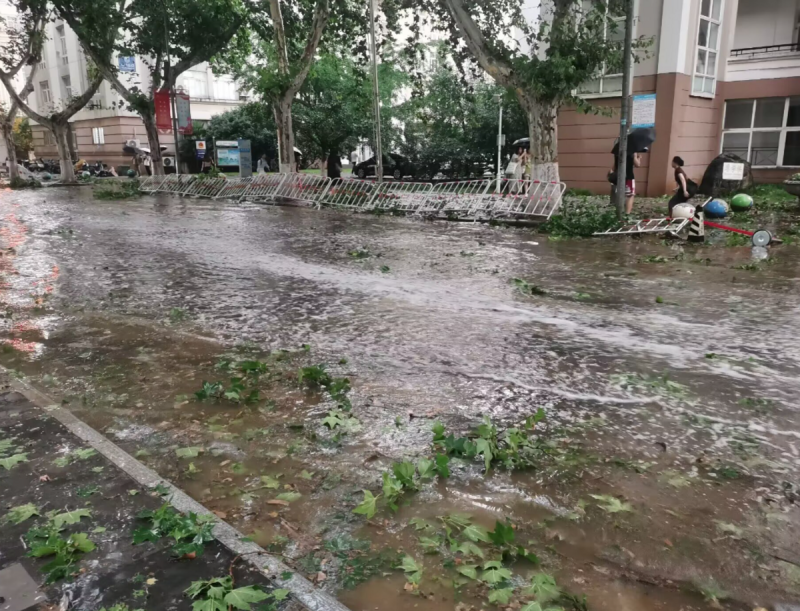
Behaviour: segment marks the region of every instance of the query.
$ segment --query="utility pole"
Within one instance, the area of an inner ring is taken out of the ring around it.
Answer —
[[[383,163],[381,133],[381,119],[380,98],[376,44],[375,9],[375,4],[376,0],[370,0],[371,55],[373,79],[373,100],[375,125],[376,159],[376,178],[379,184],[383,181]]]
[[[172,119],[173,134],[175,150],[175,167],[176,175],[180,175],[179,164],[180,166],[178,135],[177,110],[175,90],[172,81],[172,74],[171,59],[169,49],[169,43],[168,26],[166,4],[165,5],[164,24],[165,46],[166,63],[165,68],[165,74],[169,90]],[[162,157],[162,168],[163,166],[163,155]]]
[[[634,0],[626,0],[625,5],[626,19],[625,28],[623,76],[623,89],[621,101],[620,126],[620,135],[617,162],[616,207],[618,219],[622,220],[625,214],[626,188],[626,181],[634,176],[627,177],[628,137],[630,130],[630,117],[631,113],[633,69],[632,62],[632,46],[634,15]]]
[[[503,136],[502,128],[503,126],[503,112],[502,95],[498,93],[495,98],[499,105],[499,121],[497,147],[497,176],[496,193],[502,193],[502,158]]]

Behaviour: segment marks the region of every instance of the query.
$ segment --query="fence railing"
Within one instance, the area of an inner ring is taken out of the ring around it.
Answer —
[[[492,220],[521,221],[542,221],[550,218],[561,204],[566,187],[564,183],[544,182],[529,180],[503,180],[499,186],[492,180],[478,180],[456,181],[438,184],[389,181],[381,183],[357,180],[330,179],[324,176],[305,174],[269,174],[246,178],[198,178],[188,175],[159,177],[149,177],[142,182],[140,190],[147,193],[161,192],[200,197],[239,200],[271,204],[298,203],[364,212],[392,212],[430,217],[479,221]]]

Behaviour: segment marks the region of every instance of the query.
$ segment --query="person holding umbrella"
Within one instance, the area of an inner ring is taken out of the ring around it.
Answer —
[[[626,162],[626,182],[625,186],[626,206],[626,214],[631,215],[636,193],[634,168],[641,166],[641,157],[640,153],[647,152],[654,141],[656,137],[654,128],[639,128],[632,130],[628,136],[628,146]],[[612,150],[614,157],[614,167],[612,171],[614,179],[611,183],[615,185],[615,189],[619,187],[616,178],[619,160],[619,142],[617,141]]]

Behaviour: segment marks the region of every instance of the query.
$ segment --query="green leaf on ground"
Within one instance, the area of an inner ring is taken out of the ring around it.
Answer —
[[[479,525],[470,525],[465,528],[462,534],[471,541],[476,543],[479,542],[491,542],[491,539],[487,529]]]
[[[425,458],[421,458],[417,464],[417,468],[419,475],[421,479],[429,479],[434,477],[436,473],[436,468],[434,463],[432,460]]]
[[[92,512],[87,509],[77,509],[75,510],[53,515],[52,522],[57,529],[61,529],[65,525],[70,525],[77,524],[83,517],[91,518]]]
[[[513,596],[514,590],[513,588],[503,588],[490,591],[488,598],[489,603],[497,605],[507,605],[510,601]]]
[[[292,491],[286,492],[278,495],[276,500],[281,500],[289,502],[293,502],[301,498],[302,496],[300,493]]]
[[[16,525],[21,523],[34,516],[39,516],[40,514],[36,505],[28,503],[24,505],[13,507],[8,512],[5,517],[6,521]]]
[[[176,448],[175,452],[178,458],[195,458],[205,450],[201,447],[191,446],[193,447]]]
[[[481,576],[481,580],[493,587],[506,581],[508,581],[512,578],[512,574],[510,570],[502,566],[501,561],[491,561],[484,564]]]
[[[474,565],[462,565],[457,567],[457,572],[466,577],[473,580],[478,580],[477,571],[477,567]]]
[[[268,594],[253,586],[245,586],[233,590],[224,597],[224,602],[228,605],[241,610],[250,611],[252,603],[257,603],[269,598]]]
[[[312,480],[314,476],[314,473],[308,472],[307,470],[303,470],[299,475],[300,478],[304,480]]]
[[[556,583],[555,579],[550,575],[543,573],[536,573],[531,580],[531,585],[524,590],[523,594],[534,597],[540,603],[544,604],[558,599],[561,595],[561,590]]]
[[[83,449],[75,449],[72,453],[76,460],[85,460],[94,456],[97,455],[97,451],[92,448],[85,448]]]
[[[364,490],[364,499],[353,511],[353,513],[363,515],[368,519],[371,519],[375,514],[377,509],[376,508],[377,501],[380,496],[376,497],[368,490]]]
[[[419,584],[421,580],[423,572],[423,568],[417,562],[414,558],[406,554],[401,561],[400,568],[405,572],[407,581],[412,584]]]
[[[514,529],[509,522],[503,523],[498,520],[493,531],[489,532],[488,535],[490,538],[491,542],[500,547],[507,545],[513,544],[515,539]]]
[[[615,497],[608,495],[589,495],[593,498],[598,501],[598,506],[604,511],[608,513],[632,512],[633,510],[630,504],[621,501]]]
[[[743,529],[733,524],[717,521],[716,526],[718,531],[723,534],[730,535],[735,538],[743,538],[744,533]]]
[[[280,483],[278,479],[281,475],[275,476],[266,475],[260,477],[262,484],[262,488],[272,489],[276,489],[280,488]]]
[[[436,529],[435,525],[429,521],[422,518],[412,518],[409,522],[410,525],[414,526],[415,530],[420,531],[424,530],[427,531],[431,531]]]
[[[470,541],[462,542],[458,547],[456,551],[457,551],[467,556],[476,556],[484,559],[484,551],[478,546],[474,543]]]
[[[98,534],[103,533],[107,531],[107,528],[102,526],[96,526],[91,532],[94,534]]]
[[[6,470],[10,470],[19,464],[25,462],[29,462],[26,453],[20,453],[11,456],[7,458],[0,459],[0,465]]]
[[[423,549],[424,553],[437,553],[442,542],[441,538],[435,537],[420,536],[419,542]]]
[[[247,472],[247,470],[243,463],[238,462],[231,464],[231,471],[235,474],[243,474]]]

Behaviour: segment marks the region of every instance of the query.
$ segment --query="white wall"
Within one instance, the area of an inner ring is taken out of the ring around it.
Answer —
[[[734,42],[734,49],[792,43],[796,41],[796,29],[800,7],[800,0],[739,0],[739,4]]]

